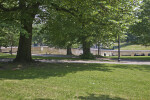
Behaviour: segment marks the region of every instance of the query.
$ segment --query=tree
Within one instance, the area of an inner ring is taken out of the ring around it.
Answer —
[[[93,12],[89,12],[92,10],[88,9],[83,9],[84,10],[83,13],[81,8],[81,13],[82,12],[79,18],[80,21],[82,25],[82,29],[83,31],[81,35],[80,36],[81,42],[82,40],[83,48],[83,55],[88,58],[89,57],[85,55],[90,55],[90,47],[93,43],[95,39],[95,38],[100,37],[104,39],[102,40],[112,40],[111,38],[116,36],[119,32],[120,35],[120,32],[123,33],[125,27],[126,28],[137,18],[134,18],[134,14],[136,6],[139,5],[139,1],[136,2],[136,3],[133,1],[117,1],[117,2],[113,0],[111,1],[109,1],[105,0],[107,1],[102,1],[98,3],[97,2],[98,6],[93,5],[97,3],[94,2],[94,4],[89,6],[91,7],[89,8],[94,9]],[[108,41],[104,41],[103,44],[104,42],[106,43]],[[101,30],[98,29],[100,28]],[[104,37],[107,36],[106,38]]]
[[[12,46],[17,46],[18,44],[18,32],[19,34],[18,30],[13,27],[9,27],[11,26],[7,27],[1,27],[1,29],[0,34],[1,32],[0,37],[0,48],[2,46],[6,47],[10,46],[11,48],[10,52],[12,55]]]
[[[2,15],[2,13],[7,16],[7,13],[11,15],[17,16],[18,17],[13,17],[14,19],[12,20],[17,20],[18,24],[19,22],[21,26],[21,29],[25,30],[23,33],[21,30],[20,35],[18,50],[17,55],[14,61],[19,62],[31,62],[33,61],[31,55],[31,49],[32,33],[32,25],[35,19],[35,16],[41,12],[41,13],[45,11],[40,7],[49,6],[53,6],[53,1],[45,0],[36,0],[32,1],[22,0],[4,0],[0,1],[0,10]],[[71,12],[70,11],[64,8],[61,8],[59,9],[67,12]],[[4,21],[3,22],[9,19],[10,18],[9,16],[5,18],[7,19],[2,20]],[[54,7],[58,6],[55,3]],[[60,3],[58,2],[56,1],[56,3]]]
[[[134,43],[141,44],[147,46],[149,46],[150,44],[150,38],[149,40],[150,36],[150,0],[143,0],[143,5],[141,7],[142,10],[143,8],[142,12],[139,12],[135,15],[140,19],[142,20],[140,22],[136,22],[135,24],[130,27],[129,35],[130,37],[129,36],[129,40],[131,36],[132,38],[133,36],[132,41]]]
[[[43,32],[47,34],[47,37],[44,38],[47,40],[47,43],[56,47],[65,48],[67,48],[67,55],[72,55],[71,48],[73,44],[77,42],[77,40],[78,36],[77,38],[78,31],[77,31],[79,27],[78,28],[78,24],[76,24],[75,18],[70,15],[65,13],[66,12],[58,12],[60,13],[55,13],[55,14],[50,16],[49,19],[49,20],[44,26]]]
[[[100,2],[96,0],[83,0],[85,1],[77,0],[51,0],[6,0],[1,0],[0,3],[0,9],[1,17],[4,18],[1,22],[6,22],[6,21],[10,22],[10,19],[19,24],[24,31],[20,31],[20,36],[18,50],[17,55],[15,61],[24,62],[32,62],[31,51],[32,31],[33,27],[32,26],[33,22],[36,20],[36,16],[40,16],[44,21],[47,21],[48,16],[52,13],[48,10],[51,9],[55,10],[59,12],[66,12],[72,15],[78,19],[79,26],[83,29],[82,33],[81,38],[83,35],[82,41],[81,41],[83,45],[83,50],[84,54],[86,54],[90,53],[90,52],[89,48],[91,44],[90,39],[91,38],[93,37],[93,33],[96,33],[89,27],[95,25],[94,23],[101,22],[98,24],[104,23],[105,25],[105,20],[107,23],[109,19],[112,19],[112,16],[119,16],[113,12],[118,12],[118,5],[121,5],[120,8],[125,7],[124,10],[129,9],[128,12],[132,12],[132,8],[134,0],[125,0],[121,1],[111,0],[104,0]],[[47,12],[47,9],[49,13],[44,13]],[[9,16],[7,15],[11,15],[11,17]],[[86,29],[90,28],[90,30]],[[87,30],[85,31],[83,31],[83,30]]]
[[[26,32],[26,35],[25,32],[20,32],[20,36],[18,50],[17,55],[15,61],[20,61],[22,62],[27,61],[31,62],[32,61],[31,54],[31,48],[32,32],[32,25],[36,14],[37,14],[40,3],[38,0],[31,1],[21,0],[17,1],[19,0],[13,0],[5,1],[7,0],[2,0],[2,2],[0,4],[0,8],[3,14],[4,13],[5,15],[5,12],[11,14],[12,12],[16,12],[15,13],[14,15],[18,15],[17,20],[15,17],[14,20],[16,20],[20,23],[22,30],[23,28]]]
[[[114,38],[111,37],[116,37],[116,33],[117,35],[120,31],[117,30],[125,27],[125,29],[127,25],[128,27],[129,21],[134,20],[133,15],[130,15],[131,12],[134,12],[135,5],[132,1],[132,4],[131,1],[120,1],[122,2],[108,1],[98,2],[95,0],[89,3],[89,2],[90,1],[86,0],[82,2],[74,2],[78,5],[72,5],[71,7],[75,7],[74,12],[71,12],[71,15],[73,15],[73,19],[72,21],[79,27],[74,27],[76,33],[74,37],[78,39],[76,40],[80,43],[82,43],[83,49],[83,58],[89,58],[90,56],[93,57],[91,53],[90,52],[90,48],[96,40],[97,36],[103,38],[101,41],[106,44],[106,40],[112,41],[114,41]],[[52,42],[51,40],[51,44],[56,44],[60,46],[63,44],[63,45],[74,40],[74,39],[71,38],[74,34],[67,30],[66,32],[66,28],[71,24],[65,25],[63,24],[67,22],[61,19],[65,19],[69,18],[67,17],[64,18],[64,14],[66,16],[69,16],[61,12],[63,10],[59,9],[59,6],[53,5],[57,8],[56,10],[62,13],[62,14],[58,16],[56,11],[54,14],[54,16],[50,16],[49,25],[48,25],[51,35],[50,35]],[[54,9],[51,9],[49,13]],[[70,6],[68,6],[69,7],[70,9]]]

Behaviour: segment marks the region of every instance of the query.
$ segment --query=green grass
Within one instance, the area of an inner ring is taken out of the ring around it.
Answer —
[[[4,63],[0,63],[0,100],[149,100],[150,96],[150,66],[126,65],[99,64],[50,64],[44,63],[24,64]],[[18,67],[22,69],[15,69]]]
[[[0,58],[15,58],[17,56],[13,55],[12,55],[4,53],[0,53]]]
[[[131,60],[144,61],[150,61],[150,56],[121,56],[120,58],[123,60]],[[118,59],[118,56],[108,56],[110,57],[105,57],[107,58]]]

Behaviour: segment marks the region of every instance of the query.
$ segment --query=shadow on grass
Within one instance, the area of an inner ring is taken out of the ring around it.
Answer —
[[[66,57],[68,56],[64,57],[66,56],[62,57],[52,57],[54,56],[50,57],[52,56],[47,57],[41,56],[33,56],[31,57],[35,60],[41,60],[46,59],[47,60],[51,60],[55,59],[56,60],[82,60],[80,58],[76,57],[72,58],[74,57]]]
[[[9,63],[11,64],[1,63],[0,65],[3,70],[0,70],[0,78],[1,80],[6,79],[20,79],[18,80],[27,79],[41,78],[56,77],[62,77],[68,74],[69,73],[75,73],[79,71],[97,71],[110,72],[113,70],[111,69],[110,69],[104,66],[107,66],[103,64],[68,64],[66,63],[62,64],[58,64],[42,63],[36,63],[28,65],[26,64],[22,64],[24,65]]]
[[[22,64],[6,63],[0,63],[0,80],[9,79],[19,79],[17,80],[30,79],[40,78],[42,79],[50,77],[62,77],[70,73],[75,73],[81,71],[94,71],[107,72],[111,72],[115,70],[114,68],[128,69],[132,70],[149,71],[150,71],[150,66],[146,66],[128,65],[122,65],[104,64],[68,64],[70,63],[58,64],[42,63],[24,64],[20,65]]]
[[[108,95],[100,95],[98,96],[94,94],[88,94],[90,95],[85,97],[83,96],[78,97],[78,99],[83,100],[127,100],[119,97],[111,97]]]
[[[42,98],[38,98],[33,100],[53,100],[55,99],[51,99],[45,98],[47,99]]]
[[[84,96],[74,97],[78,100],[126,100],[126,99],[118,97],[111,97],[108,95],[100,95],[98,96],[94,94],[89,94],[88,96]],[[52,99],[45,98],[47,99],[42,98],[38,98],[33,100],[54,100]]]

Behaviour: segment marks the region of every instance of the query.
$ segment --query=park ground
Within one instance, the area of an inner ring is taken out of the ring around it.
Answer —
[[[0,100],[149,100],[150,96],[150,65],[137,65],[109,64],[105,64],[75,63],[77,64],[71,63],[45,63],[37,62],[28,64],[7,62],[0,62]],[[48,57],[34,56],[33,59],[55,59],[59,60],[64,58],[56,58]],[[16,56],[4,55],[6,54],[1,54],[0,58],[13,58]],[[65,58],[70,60],[71,59],[78,60],[77,58]],[[144,59],[139,57],[138,61]]]

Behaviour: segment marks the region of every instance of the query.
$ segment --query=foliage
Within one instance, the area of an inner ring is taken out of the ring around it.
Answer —
[[[45,44],[46,44],[46,40],[45,39],[47,35],[42,33],[41,31],[42,29],[42,24],[36,24],[38,25],[34,25],[33,28],[33,33],[32,44],[36,45],[40,45],[41,46]]]
[[[43,33],[46,33],[47,36],[44,38],[48,41],[45,43],[58,47],[68,47],[66,46],[71,45],[75,43],[76,43],[77,39],[77,35],[76,35],[78,31],[77,32],[78,28],[77,30],[78,27],[75,21],[73,20],[75,20],[72,16],[68,15],[66,15],[63,13],[56,13],[55,11],[55,14],[50,16],[49,19],[49,21],[45,24],[43,29]]]
[[[12,27],[8,26],[10,27],[1,27],[1,29],[0,34],[1,32],[0,37],[0,46],[8,47],[9,46],[17,46],[18,44],[18,37],[19,39],[18,33],[19,33],[17,29],[14,28],[16,27]]]
[[[150,36],[150,10],[149,12],[150,8],[149,10],[150,6],[150,0],[143,0],[143,6],[140,7],[144,10],[140,13],[137,13],[138,18],[141,19],[141,22],[139,22],[135,24],[130,27],[130,31],[129,34],[130,32],[129,36],[133,38],[134,41],[131,41],[138,44],[146,45],[146,46],[150,45],[150,38],[149,40]]]

